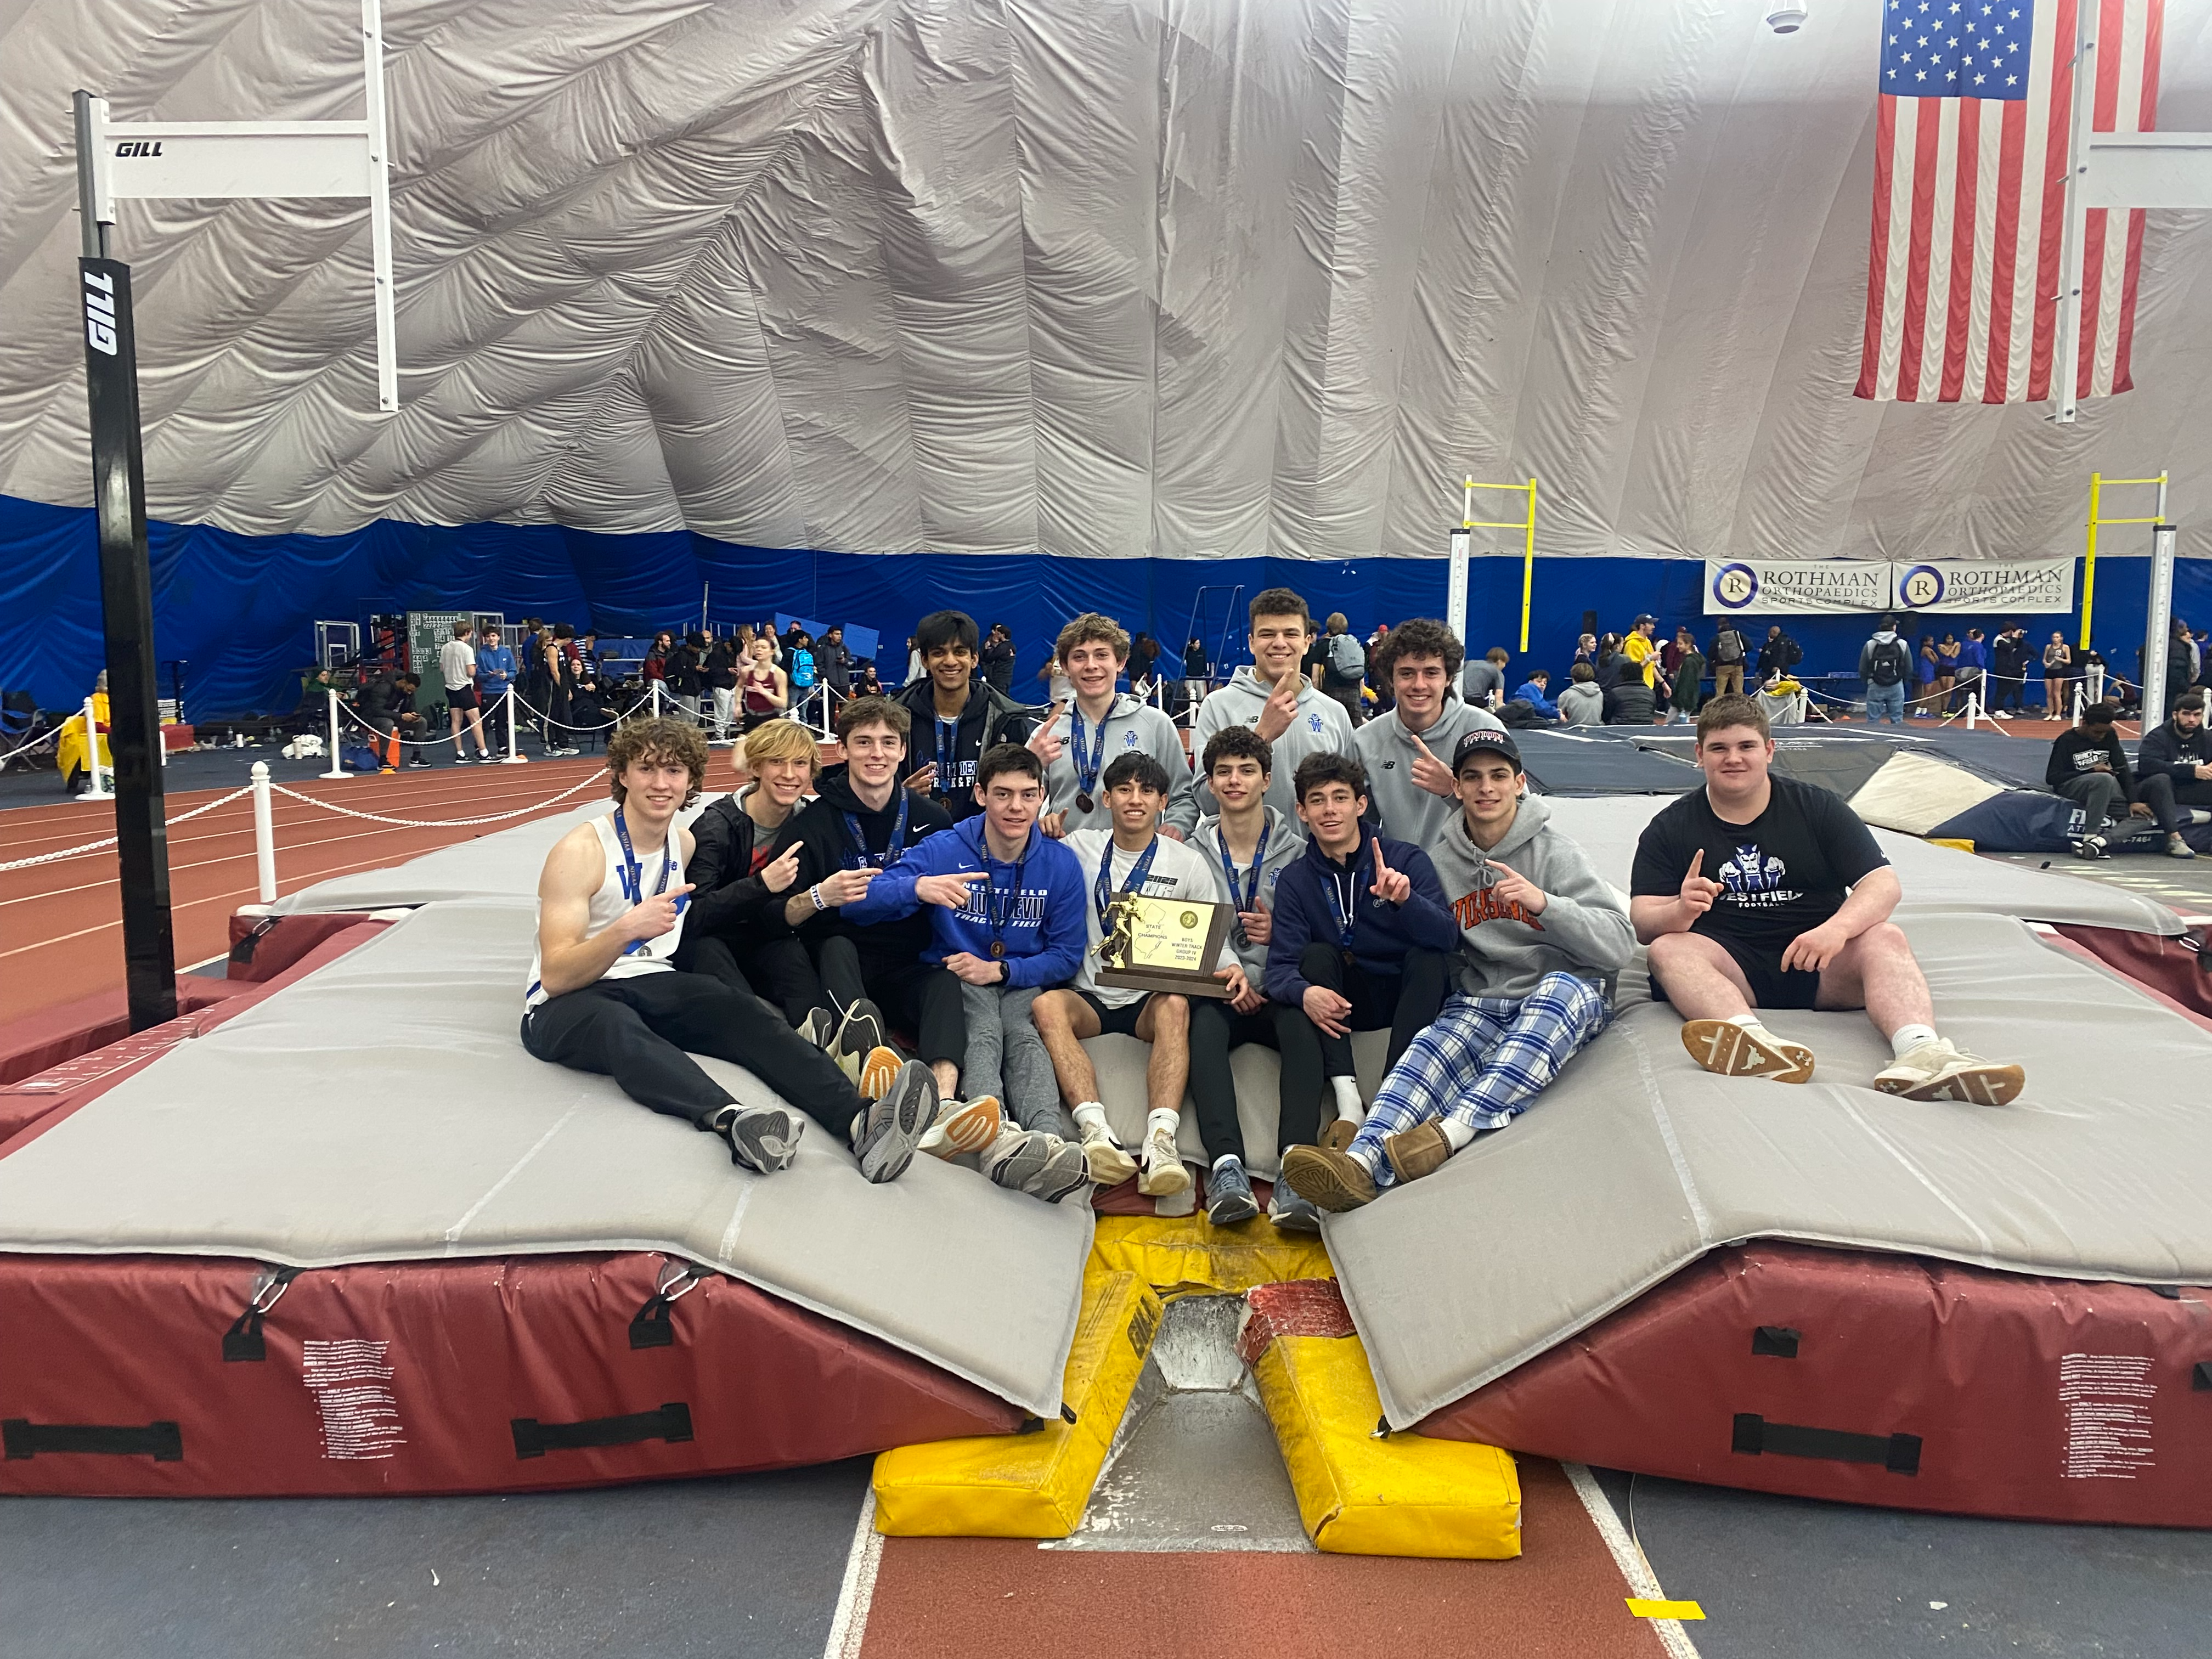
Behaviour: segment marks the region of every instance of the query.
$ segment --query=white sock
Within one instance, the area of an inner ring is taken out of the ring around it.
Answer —
[[[1241,1165],[1241,1160],[1235,1153],[1225,1153],[1213,1160],[1211,1167],[1218,1172],[1226,1165],[1236,1164]]]
[[[1474,1128],[1463,1122],[1448,1115],[1437,1121],[1453,1152],[1462,1149],[1471,1143],[1475,1134]]]
[[[1747,1012],[1738,1016],[1729,1017],[1727,1023],[1734,1024],[1747,1030],[1760,1030],[1765,1028],[1755,1012]]]
[[[1338,1076],[1329,1079],[1335,1098],[1337,1117],[1355,1124],[1364,1123],[1364,1114],[1356,1080],[1353,1077]]]
[[[1892,1035],[1891,1039],[1894,1056],[1900,1060],[1920,1045],[1937,1041],[1937,1033],[1932,1027],[1925,1024],[1909,1024],[1899,1028]]]
[[[1085,1102],[1073,1107],[1071,1110],[1078,1126],[1079,1134],[1094,1125],[1102,1132],[1109,1133],[1103,1103]]]
[[[1147,1112],[1146,1138],[1148,1143],[1155,1133],[1164,1128],[1172,1142],[1179,1127],[1180,1115],[1178,1111],[1169,1109],[1152,1109]]]

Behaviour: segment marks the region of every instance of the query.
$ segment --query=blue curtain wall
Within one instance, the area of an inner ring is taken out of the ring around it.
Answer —
[[[1242,604],[1264,587],[1284,584],[1303,593],[1317,617],[1340,610],[1363,636],[1377,622],[1443,614],[1447,569],[1443,558],[1391,557],[1327,563],[1299,560],[1090,559],[1036,556],[856,555],[744,547],[687,532],[621,535],[486,523],[451,528],[381,520],[348,535],[252,537],[202,526],[153,523],[149,535],[160,660],[186,662],[187,717],[201,719],[291,708],[318,620],[363,621],[374,610],[483,610],[540,617],[623,635],[696,624],[704,589],[711,619],[721,625],[789,611],[877,629],[884,635],[886,678],[903,676],[903,642],[921,614],[949,606],[1010,627],[1019,647],[1018,689],[1032,689],[1060,625],[1081,611],[1099,610],[1178,650],[1194,624],[1213,653],[1228,622],[1233,660],[1243,660]],[[0,496],[0,689],[28,689],[46,708],[80,703],[103,660],[93,514]],[[1470,649],[1513,649],[1512,684],[1534,665],[1560,676],[1590,608],[1602,628],[1622,631],[1641,611],[1658,617],[1662,638],[1684,622],[1705,640],[1701,561],[1686,558],[1538,558],[1527,657],[1516,650],[1522,569],[1518,557],[1476,558],[1469,577]],[[2140,557],[2100,561],[2096,641],[2110,662],[2132,666],[2142,639],[2148,566]],[[1806,647],[1805,672],[1850,671],[1870,627],[1868,617],[1753,617],[1754,637],[1777,619]],[[2183,561],[2176,575],[2176,612],[2199,622],[2212,617],[2212,561]],[[1985,628],[1999,618],[1960,615],[1920,619],[1911,632]],[[2038,643],[2075,622],[2023,617]]]

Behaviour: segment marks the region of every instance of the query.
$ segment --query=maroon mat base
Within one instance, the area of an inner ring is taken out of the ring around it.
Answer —
[[[2185,1012],[2202,1018],[2212,1015],[2212,974],[2205,971],[2206,960],[2197,936],[2173,938],[2073,924],[2056,924],[2055,932],[2108,966],[2148,987]]]
[[[1420,1433],[1494,1443],[1524,1453],[1715,1485],[1911,1510],[2072,1522],[2212,1528],[2212,1291],[2186,1288],[2172,1297],[2142,1286],[2021,1277],[1905,1256],[1764,1243],[1715,1251],[1605,1321],[1421,1422]]]
[[[194,1257],[0,1257],[0,1493],[199,1497],[481,1492],[571,1487],[809,1464],[935,1438],[1015,1431],[1021,1411],[910,1356],[733,1280],[713,1275],[657,1297],[684,1269],[659,1255],[632,1253],[358,1266],[301,1273],[277,1291],[258,1263]],[[265,1317],[246,1311],[259,1285]]]

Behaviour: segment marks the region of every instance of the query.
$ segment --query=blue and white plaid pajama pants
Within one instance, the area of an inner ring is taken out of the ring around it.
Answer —
[[[1522,1000],[1452,994],[1434,1022],[1413,1039],[1385,1080],[1349,1151],[1373,1173],[1379,1187],[1389,1185],[1395,1178],[1383,1150],[1384,1138],[1447,1115],[1478,1131],[1504,1127],[1549,1084],[1564,1063],[1603,1029],[1609,1009],[1601,988],[1569,973],[1553,972],[1544,976]]]

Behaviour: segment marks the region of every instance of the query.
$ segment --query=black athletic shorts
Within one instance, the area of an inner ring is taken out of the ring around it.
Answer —
[[[1079,990],[1078,994],[1081,996],[1099,1020],[1103,1034],[1116,1034],[1135,1036],[1138,1019],[1153,994],[1148,994],[1123,1006],[1109,1008],[1091,992]]]
[[[1762,1010],[1789,1009],[1812,1009],[1816,1007],[1820,980],[1820,973],[1799,969],[1784,969],[1780,966],[1781,950],[1765,951],[1758,946],[1711,934],[1705,934],[1728,951],[1749,986],[1753,1007]],[[1650,980],[1652,1000],[1668,1000],[1656,975]]]
[[[457,688],[447,687],[445,693],[448,708],[460,712],[476,711],[480,706],[479,696],[475,687],[471,685]]]

